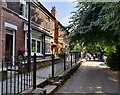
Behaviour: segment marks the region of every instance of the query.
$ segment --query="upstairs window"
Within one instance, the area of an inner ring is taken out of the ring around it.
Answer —
[[[45,28],[49,30],[50,30],[50,17],[46,16],[45,19]]]
[[[26,1],[22,0],[20,0],[20,15],[25,18],[28,18],[28,3]]]

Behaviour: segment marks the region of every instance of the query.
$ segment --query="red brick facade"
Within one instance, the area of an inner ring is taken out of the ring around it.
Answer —
[[[6,36],[7,34],[12,35],[8,33],[10,32],[14,36],[11,36],[13,40],[12,43],[14,47],[12,48],[14,52],[14,56],[15,56],[17,60],[18,54],[18,50],[21,48],[25,48],[26,34],[26,30],[24,30],[25,26],[25,23],[27,26],[27,20],[23,18],[19,15],[19,11],[13,9],[16,7],[17,10],[19,6],[18,5],[19,3],[14,4],[14,3],[7,3],[0,2],[0,65],[2,61],[2,58],[6,56]],[[42,45],[42,49],[43,58],[45,58],[45,45],[46,37],[50,37],[51,41],[53,38],[53,42],[56,44],[58,44],[58,31],[58,21],[56,19],[56,11],[54,6],[51,12],[53,13],[51,13],[40,3],[32,3],[31,6],[33,10],[31,10],[31,26],[32,24],[31,31],[31,35],[33,31],[33,28],[39,34],[41,31],[42,42],[41,40]],[[14,8],[9,8],[11,4],[12,7],[12,4]],[[55,51],[57,52],[58,50],[56,47]],[[10,31],[8,30],[12,30],[12,32]],[[37,43],[39,41],[38,39]],[[50,41],[49,42],[50,44]]]
[[[58,45],[59,43],[63,43],[64,47],[65,45],[69,45],[68,38],[64,36],[63,38],[61,35],[66,35],[67,31],[63,25],[62,27],[62,25],[57,19],[54,21],[54,43]],[[52,15],[56,18],[56,8],[55,7],[56,6],[52,7],[51,14],[52,12]],[[58,53],[58,49],[56,46],[55,51],[57,53]],[[61,29],[62,29],[62,30],[61,31]],[[59,37],[60,36],[62,37]]]

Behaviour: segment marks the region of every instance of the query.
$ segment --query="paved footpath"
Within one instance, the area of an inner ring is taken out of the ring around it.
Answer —
[[[58,93],[55,95],[63,95],[65,94],[58,94],[59,93],[74,93],[69,95],[82,95],[80,93],[91,93],[91,95],[94,93],[111,93],[113,95],[120,95],[120,94],[116,94],[114,93],[118,93],[119,89],[118,91],[120,80],[118,80],[118,73],[114,72],[114,73],[109,70],[107,66],[103,65],[105,64],[101,62],[96,62],[88,61],[90,62],[86,62],[82,64],[82,65],[72,77],[55,93]],[[109,95],[107,94],[101,94],[104,95]],[[79,94],[75,94],[75,93],[79,93]],[[66,94],[65,95],[68,95],[70,94]]]

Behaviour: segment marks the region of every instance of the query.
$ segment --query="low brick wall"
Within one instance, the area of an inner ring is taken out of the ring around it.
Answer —
[[[50,59],[45,59],[43,60],[39,61],[41,62],[37,61],[37,69],[40,68],[46,67],[52,64],[52,60]],[[58,59],[54,59],[54,64],[60,63],[61,61],[61,60],[57,58]]]
[[[0,74],[0,81],[2,81],[3,79],[3,82],[6,78],[7,72],[5,71],[1,71]],[[3,73],[3,78],[2,76]]]
[[[52,60],[50,59],[42,59],[44,60],[37,61],[37,69],[46,67],[52,64]],[[21,73],[21,74],[26,72],[27,70],[27,64],[21,64],[19,65],[20,67],[18,69],[19,73]],[[7,79],[6,78],[7,71],[2,71],[4,72],[0,71],[0,81],[2,81],[2,73],[3,75],[3,80]],[[58,59],[54,59],[54,64],[56,64],[62,62],[61,60],[57,58]],[[34,63],[33,62],[33,64],[34,64]],[[9,75],[9,74],[8,73],[8,75]],[[9,76],[8,77],[9,79]]]

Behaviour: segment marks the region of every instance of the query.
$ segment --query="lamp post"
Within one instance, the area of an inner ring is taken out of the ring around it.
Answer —
[[[30,71],[31,63],[31,40],[30,27],[30,0],[28,2],[28,39],[27,43],[28,55],[28,73]]]
[[[54,60],[53,49],[52,50],[52,78],[54,78]]]
[[[51,44],[51,48],[52,54],[52,78],[54,78],[54,57],[53,50],[56,46],[56,44],[55,46],[52,42]]]

